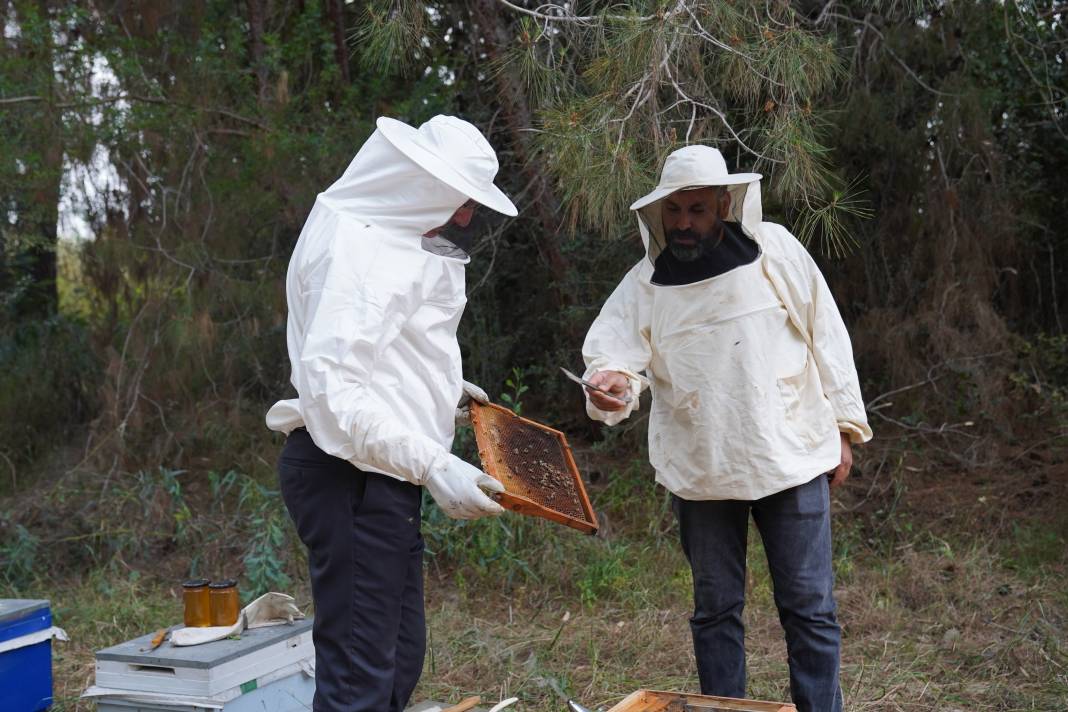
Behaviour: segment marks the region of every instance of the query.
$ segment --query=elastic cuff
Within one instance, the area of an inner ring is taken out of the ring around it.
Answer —
[[[632,412],[639,409],[640,403],[640,393],[650,384],[646,378],[626,367],[615,363],[606,363],[608,364],[587,367],[583,377],[588,380],[595,372],[612,371],[620,373],[628,378],[630,401],[623,410],[615,411],[608,411],[602,410],[593,405],[584,389],[587,414],[591,419],[601,421],[610,426],[615,425],[629,417]]]
[[[446,469],[452,456],[449,452],[443,450],[435,456],[430,465],[422,475],[414,484],[425,486],[428,481],[435,475]]]
[[[594,406],[587,393],[586,400],[586,408],[588,416],[592,419],[604,422],[607,425],[612,426],[617,424],[628,418],[631,413],[638,408],[638,397],[632,394],[632,401],[624,408],[617,411],[605,411]]]
[[[859,444],[867,442],[873,438],[871,429],[865,424],[858,424],[851,422],[845,422],[843,421],[838,423],[838,427],[839,431],[848,435],[852,444]]]

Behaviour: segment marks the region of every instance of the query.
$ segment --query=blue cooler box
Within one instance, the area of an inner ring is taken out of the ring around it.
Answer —
[[[44,635],[53,628],[49,600],[0,599],[0,648],[8,647],[13,643],[19,646],[0,653],[0,708],[5,712],[37,712],[52,705],[51,634]],[[22,645],[17,639],[28,637],[32,641],[35,633],[43,640]]]

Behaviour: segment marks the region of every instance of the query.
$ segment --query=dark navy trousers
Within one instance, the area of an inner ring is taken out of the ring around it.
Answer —
[[[316,658],[314,712],[402,712],[422,672],[425,648],[425,625],[422,570],[423,542],[420,532],[421,487],[380,474],[363,472],[344,460],[326,454],[316,446],[305,429],[297,429],[287,439],[277,467],[282,496],[308,553],[311,587],[315,606],[313,636]]]
[[[800,712],[841,712],[843,702],[839,684],[840,634],[833,591],[829,493],[827,476],[821,474],[810,482],[755,501],[724,500],[690,501],[673,496],[673,507],[679,523],[682,546],[693,572],[695,610],[690,622],[702,694],[745,698],[746,676],[742,612],[744,604],[748,520],[751,513],[763,541],[774,590],[774,598],[786,637],[792,699]]]

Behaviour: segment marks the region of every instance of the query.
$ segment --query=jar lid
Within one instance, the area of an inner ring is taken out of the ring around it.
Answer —
[[[228,588],[235,587],[237,583],[235,579],[223,579],[221,580],[213,581],[209,586],[209,588],[216,589]]]
[[[207,586],[209,583],[208,579],[193,579],[183,582],[182,586],[185,588],[196,588],[200,587]]]

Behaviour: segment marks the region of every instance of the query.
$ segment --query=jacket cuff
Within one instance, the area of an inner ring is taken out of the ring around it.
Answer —
[[[632,399],[623,409],[616,411],[608,411],[602,410],[594,406],[587,394],[586,401],[586,409],[588,416],[592,419],[604,422],[607,425],[612,426],[617,424],[628,418],[633,411],[638,409],[638,401],[637,397],[632,397]]]
[[[838,423],[838,428],[840,432],[848,435],[851,443],[856,444],[865,443],[871,440],[873,436],[872,430],[866,422],[846,421],[839,420]]]
[[[584,387],[583,392],[586,399],[586,408],[588,416],[592,419],[601,421],[610,426],[615,425],[629,417],[631,413],[640,408],[640,394],[649,384],[649,380],[624,366],[609,363],[604,365],[590,366],[582,376],[587,380],[595,373],[601,371],[616,371],[628,377],[630,389],[630,401],[623,409],[615,411],[607,411],[600,409],[593,405]]]
[[[623,374],[629,379],[630,383],[632,399],[636,400],[638,395],[651,384],[647,378],[623,365],[615,363],[609,362],[602,364],[596,362],[590,365],[583,374],[583,378],[587,380],[594,374],[601,371],[615,371]]]
[[[872,439],[873,435],[863,403],[860,399],[858,389],[841,389],[824,393],[830,404],[840,431],[848,434],[852,443],[864,443]]]

